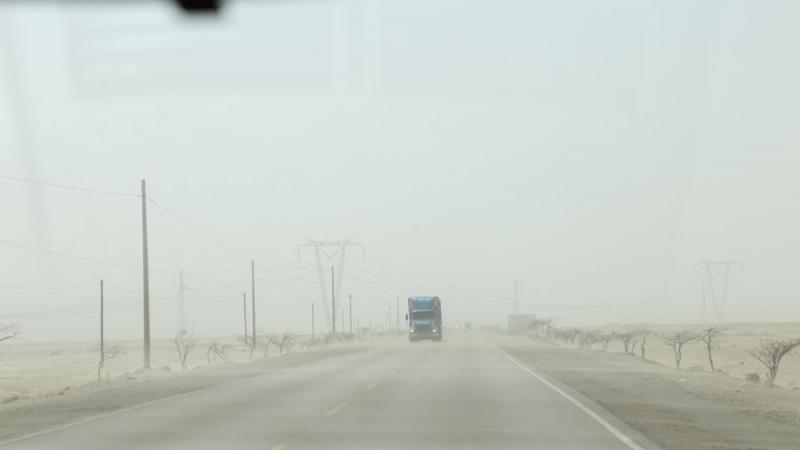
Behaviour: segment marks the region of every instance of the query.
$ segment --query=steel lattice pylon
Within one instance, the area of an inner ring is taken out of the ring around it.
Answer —
[[[363,244],[356,242],[351,239],[332,241],[317,241],[309,239],[307,243],[298,245],[298,259],[301,258],[302,249],[308,247],[313,247],[316,265],[320,283],[321,293],[320,299],[327,329],[332,332],[332,316],[337,313],[341,302],[337,302],[337,311],[332,311],[331,302],[328,294],[331,290],[338,300],[342,298],[340,294],[346,260],[346,252],[348,247],[353,246],[361,247],[362,257],[365,257],[365,250]],[[339,256],[336,271],[337,274],[333,288],[329,290],[323,257],[324,255],[333,266],[333,260],[337,255]],[[326,248],[337,249],[331,253],[325,251]]]

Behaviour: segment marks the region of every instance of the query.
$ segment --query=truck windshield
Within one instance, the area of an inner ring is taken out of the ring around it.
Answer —
[[[435,318],[434,311],[417,311],[412,313],[412,318],[415,320],[420,320],[431,319]]]

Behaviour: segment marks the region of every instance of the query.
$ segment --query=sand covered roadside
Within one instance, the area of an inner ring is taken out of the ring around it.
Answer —
[[[752,383],[723,373],[697,370],[678,370],[628,354],[554,346],[521,339],[515,342],[505,341],[500,345],[516,358],[535,370],[577,391],[596,402],[629,425],[666,449],[797,449],[800,441],[800,393],[795,390]]]
[[[8,341],[0,344],[0,408],[7,404],[65,393],[98,380],[99,345],[95,342],[40,342]],[[187,359],[187,372],[200,368],[234,364],[245,364],[265,359],[263,347],[251,352],[247,345],[233,337],[196,337],[194,346]],[[106,353],[115,355],[106,360],[100,373],[101,381],[125,378],[135,379],[142,376],[143,354],[141,340],[107,341]],[[175,376],[184,372],[173,342],[168,339],[156,339],[152,341],[151,356],[151,369],[146,376],[150,378]],[[318,342],[310,346],[310,336],[299,336],[290,348],[291,353],[323,350],[328,346]],[[213,342],[219,347],[224,347],[225,360],[219,355],[208,351]],[[277,356],[279,351],[276,344],[268,347],[268,357]]]
[[[711,327],[718,327],[723,330],[714,340],[712,352],[716,370],[734,377],[743,379],[749,374],[758,374],[760,379],[764,381],[766,370],[764,366],[747,353],[757,347],[762,340],[800,338],[800,323],[757,323],[713,324],[656,324],[640,323],[638,324],[612,324],[602,327],[586,328],[603,332],[624,332],[630,330],[647,330],[651,332],[646,345],[646,359],[674,368],[675,362],[671,347],[664,344],[660,335],[683,330],[696,331]],[[800,347],[784,357],[781,363],[776,385],[793,390],[800,390]],[[698,340],[685,345],[681,369],[693,371],[710,371],[705,345]],[[608,348],[609,352],[623,352],[623,346],[620,341],[612,341]]]
[[[95,342],[29,342],[9,341],[0,345],[0,404],[43,397],[68,391],[97,380],[99,357],[99,345]],[[138,377],[143,363],[142,343],[139,339],[126,341],[110,341],[105,344],[113,350],[114,356],[106,360],[100,374],[103,381],[121,377]],[[197,339],[197,345],[189,355],[188,370],[208,365],[207,347],[213,340],[226,345],[229,361],[237,363],[251,362],[250,353],[246,346],[232,338],[222,339]],[[173,343],[167,339],[157,339],[152,342],[152,369],[149,376],[154,377],[183,372]],[[253,359],[258,359],[262,356],[261,352],[256,352]],[[214,365],[222,363],[218,358]]]

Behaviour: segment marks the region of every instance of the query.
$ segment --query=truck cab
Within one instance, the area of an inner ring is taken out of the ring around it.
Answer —
[[[409,326],[409,341],[414,342],[425,339],[436,341],[442,341],[442,326],[441,303],[439,297],[429,296],[424,297],[409,297],[407,318]]]

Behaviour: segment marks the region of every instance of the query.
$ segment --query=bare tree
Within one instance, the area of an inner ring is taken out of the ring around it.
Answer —
[[[18,324],[0,324],[0,342],[1,342],[15,338],[20,332],[20,328]]]
[[[749,351],[749,354],[763,364],[767,369],[767,381],[770,386],[774,385],[777,375],[780,363],[783,357],[788,353],[800,345],[800,338],[786,340],[762,340],[758,348]]]
[[[623,343],[624,351],[625,353],[629,353],[633,351],[633,348],[631,344],[633,340],[636,336],[636,332],[630,330],[625,332],[615,333],[615,337]]]
[[[567,332],[567,343],[573,345],[579,345],[582,338],[583,332],[578,329],[568,329]]]
[[[713,356],[712,352],[714,339],[725,330],[721,328],[717,327],[712,327],[701,330],[700,339],[705,343],[707,354],[708,359],[710,366],[711,371],[715,371]]]
[[[287,331],[279,336],[275,335],[271,336],[272,343],[278,346],[279,351],[279,355],[282,356],[287,353],[290,349],[294,341],[297,336],[292,333]]]
[[[610,342],[614,340],[615,336],[615,333],[604,333],[598,336],[603,351],[607,351],[609,346]]]
[[[637,340],[639,348],[641,358],[645,360],[646,352],[646,347],[648,336],[652,333],[648,330],[644,329],[636,330],[636,335],[640,337]],[[634,348],[635,350],[635,343]]]
[[[196,345],[193,335],[184,330],[177,334],[173,340],[181,365],[182,370],[186,371],[188,367],[188,358]]]
[[[262,351],[264,357],[269,356],[269,350],[272,344],[276,339],[274,335],[262,332],[256,339],[256,347]]]
[[[588,332],[584,332],[580,335],[580,339],[579,344],[580,348],[584,348],[591,349],[594,344],[601,341],[601,335],[599,332],[592,331]]]
[[[690,330],[683,330],[675,333],[663,335],[664,344],[671,347],[673,351],[675,360],[676,368],[679,370],[682,359],[683,353],[683,348],[685,345],[698,340],[699,336],[694,332]]]
[[[104,341],[103,349],[103,354],[98,364],[97,373],[97,377],[98,381],[101,381],[102,369],[104,368],[105,362],[116,357],[127,354],[125,350],[121,345],[115,345],[111,346],[107,341]]]
[[[582,334],[580,330],[569,328],[567,329],[554,329],[553,333],[556,338],[562,341],[566,344],[571,345],[575,344],[575,342],[579,340],[579,336]]]
[[[210,365],[216,362],[217,358],[221,359],[223,362],[227,363],[228,359],[227,352],[230,346],[218,343],[216,340],[213,340],[207,348],[207,361],[209,365]]]
[[[249,353],[250,360],[251,359],[253,359],[254,347],[251,343],[251,338],[246,335],[242,335],[244,336],[239,336],[237,339],[245,348]]]

